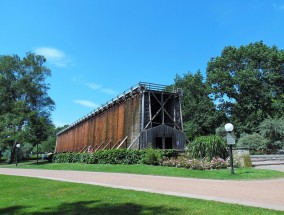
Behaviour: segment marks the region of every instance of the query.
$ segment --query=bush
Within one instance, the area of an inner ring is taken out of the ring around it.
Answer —
[[[237,142],[237,147],[243,148],[247,148],[251,151],[258,152],[262,152],[266,150],[266,146],[268,142],[269,141],[262,136],[256,133],[254,133],[250,135],[246,134],[241,137]]]
[[[240,167],[239,162],[239,160],[233,157],[233,167],[237,168]],[[227,166],[230,167],[230,158],[229,156],[226,160]]]
[[[160,150],[155,150],[157,149],[148,148],[150,149],[145,150],[145,153],[142,158],[141,161],[142,164],[153,165],[159,165],[159,164],[162,160],[162,154]]]
[[[193,139],[195,140],[188,145],[188,146],[190,153],[193,158],[201,158],[207,157],[210,159],[217,157],[226,158],[228,155],[227,149],[227,145],[224,140],[224,139],[216,135],[211,135],[213,136],[203,136]]]
[[[178,167],[191,169],[196,170],[201,170],[218,169],[227,168],[227,164],[225,160],[221,158],[214,158],[210,161],[207,161],[206,158],[200,159],[194,159],[190,160],[183,157],[184,158],[174,159],[170,159],[164,160],[161,164],[161,165],[171,167]]]
[[[267,119],[262,122],[259,126],[259,130],[261,135],[267,139],[267,145],[266,143],[267,151],[274,153],[278,150],[284,147],[284,118],[275,118],[273,119]]]
[[[140,164],[157,165],[161,162],[162,158],[167,159],[173,157],[177,157],[178,154],[176,150],[158,150],[154,149],[138,150],[116,149],[111,150],[103,150],[97,151],[92,154],[88,153],[68,153],[54,154],[53,161],[57,163],[77,163],[100,164]]]

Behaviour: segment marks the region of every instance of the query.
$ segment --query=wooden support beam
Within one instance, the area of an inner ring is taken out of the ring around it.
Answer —
[[[149,107],[149,118],[151,122],[150,124],[151,126],[150,125],[151,129],[153,127],[152,124],[152,114],[151,99],[151,94],[152,93],[148,92],[148,101],[149,105],[148,103]]]
[[[96,151],[105,143],[101,143],[96,149],[97,150],[93,150]]]
[[[182,130],[179,126],[172,118],[169,113],[165,110],[164,111],[173,122],[176,127],[180,130],[182,131]]]
[[[146,130],[150,124],[157,116],[162,109],[162,106],[156,113],[153,117],[152,120],[150,120],[142,131]]]
[[[140,99],[142,99],[141,104],[141,130],[143,130],[144,126],[144,122],[145,124],[144,120],[145,106],[144,108],[145,104],[145,93],[143,90],[142,94],[142,98]]]
[[[87,146],[85,146],[79,151],[80,154],[83,150],[84,151]]]
[[[126,136],[117,147],[116,149],[119,149],[121,147],[128,137],[129,136]]]
[[[106,149],[107,146],[111,144],[110,143],[113,141],[109,141],[109,143],[101,149],[103,150]]]
[[[135,142],[136,142],[139,137],[140,137],[141,133],[139,133],[139,134],[129,146],[127,149],[128,151],[132,146]]]
[[[120,143],[120,139],[119,141],[110,149],[113,149]]]
[[[165,122],[164,119],[164,110],[165,112],[164,104],[164,95],[165,94],[161,93],[161,97],[162,109],[161,113],[162,115],[162,125],[166,124],[163,122]]]

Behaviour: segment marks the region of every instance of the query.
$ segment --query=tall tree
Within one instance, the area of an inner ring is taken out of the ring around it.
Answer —
[[[34,145],[45,138],[46,124],[50,124],[50,113],[54,107],[54,103],[47,93],[49,86],[45,82],[46,77],[50,75],[50,70],[42,64],[47,60],[42,56],[36,55],[32,53],[27,53],[25,57],[22,59],[16,55],[10,56],[0,56],[0,107],[0,143],[2,148],[11,148],[11,156],[10,160],[12,163],[16,143],[23,142],[29,142]]]
[[[207,81],[212,87],[212,93],[220,109],[223,109],[235,125],[236,129],[239,134],[243,132],[248,133],[256,132],[259,124],[268,117],[282,116],[284,112],[283,106],[284,102],[283,98],[284,90],[284,54],[283,50],[278,50],[276,46],[269,47],[261,41],[237,48],[233,46],[229,46],[224,48],[221,55],[211,59],[207,67]]]
[[[64,129],[68,127],[68,125],[65,125],[61,127],[57,127],[57,129],[54,125],[52,126],[51,126],[49,130],[49,134],[47,139],[41,143],[41,150],[44,152],[54,152],[56,145],[56,137],[57,133]]]
[[[225,122],[225,115],[222,111],[216,110],[214,104],[209,97],[210,91],[210,87],[204,82],[203,77],[200,71],[194,74],[190,73],[185,74],[183,77],[177,75],[175,79],[175,86],[183,89],[183,102],[182,107],[183,113],[184,129],[189,139],[192,140],[197,136],[213,134],[215,133],[215,129]]]

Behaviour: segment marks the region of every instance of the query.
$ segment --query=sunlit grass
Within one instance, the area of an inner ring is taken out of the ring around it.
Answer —
[[[200,200],[187,198],[148,193],[144,192],[133,191],[109,188],[91,185],[63,182],[42,179],[14,176],[8,176],[0,175],[0,188],[2,195],[0,195],[0,214],[92,214],[114,214],[118,215],[123,214],[131,215],[142,214],[148,214],[163,215],[168,214],[172,215],[193,214],[219,214],[255,214],[260,215],[267,214],[271,215],[278,214],[283,214],[283,212],[257,208],[231,204],[221,203],[213,201]]]

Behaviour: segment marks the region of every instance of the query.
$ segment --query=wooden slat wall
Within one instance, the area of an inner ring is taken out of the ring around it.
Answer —
[[[103,143],[100,149],[104,148],[111,140],[111,144],[107,146],[107,150],[119,141],[121,141],[127,136],[129,137],[122,146],[124,149],[128,143],[133,139],[138,136],[140,130],[138,129],[140,124],[140,94],[137,94],[130,98],[121,103],[116,104],[103,112],[99,115],[94,116],[84,121],[72,128],[58,135],[57,138],[56,152],[58,153],[71,151],[74,152],[83,152],[80,150],[87,150],[88,146],[95,148],[99,146]],[[138,122],[138,126],[136,125]]]

